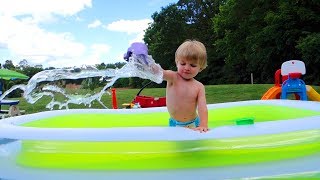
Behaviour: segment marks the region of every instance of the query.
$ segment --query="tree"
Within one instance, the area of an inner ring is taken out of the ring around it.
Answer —
[[[303,39],[309,37],[308,40],[317,38],[313,33],[319,33],[318,25],[319,23],[320,1],[303,1],[305,0],[289,1],[284,0],[274,1],[270,0],[264,1],[255,0],[251,1],[245,0],[228,0],[225,5],[221,6],[219,15],[215,16],[214,21],[214,30],[218,37],[216,43],[216,48],[219,53],[226,62],[225,71],[229,74],[227,81],[234,83],[248,83],[249,73],[253,72],[258,83],[273,83],[273,75],[283,62],[292,59],[300,59],[307,56],[309,55],[301,53],[319,54],[315,50],[311,52],[304,48],[308,46]],[[320,65],[308,58],[302,60],[307,64],[307,69],[312,69],[312,66]],[[312,43],[315,45],[318,43]]]
[[[304,79],[310,84],[319,85],[320,83],[320,68],[319,70],[320,64],[320,50],[319,52],[320,46],[320,33],[313,33],[303,38],[301,38],[298,43],[297,48],[301,53],[302,58],[305,62],[307,67],[307,71],[305,76]]]
[[[23,74],[27,75],[27,76],[31,77],[38,73],[38,72],[43,71],[43,69],[38,67],[28,66],[26,67],[25,67],[21,70]]]
[[[248,22],[251,10],[254,6],[254,3],[249,0],[230,0],[220,7],[220,13],[214,17],[214,31],[218,37],[215,43],[215,47],[220,56],[224,60],[226,64],[224,68],[224,75],[226,79],[226,82],[233,83],[237,83],[250,82],[249,74],[250,74],[247,70],[247,66],[248,62],[245,55],[246,47],[245,42],[251,27]]]
[[[26,67],[29,67],[30,66],[27,60],[25,59],[21,60],[19,63],[19,67],[22,69]]]
[[[159,13],[157,12],[152,15],[153,21],[146,31],[144,39],[148,46],[151,54],[158,63],[165,69],[175,70],[175,52],[179,45],[187,39],[195,39],[204,43],[207,49],[208,59],[208,68],[204,70],[205,72],[199,74],[196,78],[206,84],[209,82],[217,82],[214,78],[217,74],[221,74],[222,70],[218,67],[221,66],[225,63],[217,57],[213,44],[215,36],[212,32],[213,27],[212,23],[212,19],[219,11],[219,4],[224,1],[218,0],[181,0],[176,4],[172,4],[162,9]]]
[[[206,46],[208,59],[208,67],[202,72],[197,75],[196,79],[197,79],[205,84],[216,84],[222,82],[221,78],[222,78],[224,62],[219,56],[215,50],[214,43],[217,38],[216,34],[213,31],[213,23],[212,19],[219,13],[219,6],[225,1],[221,0],[180,0],[177,4],[179,9],[184,10],[186,15],[186,22],[188,29],[187,35],[186,35],[188,39],[196,39],[202,42]]]
[[[306,63],[307,69],[312,69],[315,64],[308,62],[314,60],[303,58],[301,50],[297,48],[300,42],[312,33],[319,31],[316,25],[320,22],[319,13],[319,2],[313,1],[287,1],[283,0],[276,3],[273,1],[265,1],[259,7],[257,4],[251,14],[251,20],[254,17],[260,17],[250,23],[251,25],[260,24],[259,29],[250,32],[246,42],[247,46],[246,57],[248,58],[249,64],[248,68],[256,71],[256,74],[261,74],[260,81],[261,82],[268,77],[270,83],[273,79],[272,74],[275,70],[280,68],[281,64],[285,61],[293,59],[303,60]],[[310,52],[311,54],[315,54],[316,51]]]
[[[4,65],[3,63],[3,68],[14,70],[15,69],[15,65],[14,67],[12,60],[7,60],[6,60]]]
[[[172,4],[164,8],[158,13],[157,11],[152,15],[153,23],[150,24],[145,33],[144,40],[148,46],[149,50],[149,54],[151,54],[157,63],[158,63],[165,69],[175,69],[175,63],[174,59],[175,51],[177,48],[187,37],[186,17],[185,12],[179,9],[176,4]]]

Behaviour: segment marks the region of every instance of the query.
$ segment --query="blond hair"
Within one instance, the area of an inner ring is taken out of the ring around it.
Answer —
[[[202,70],[206,68],[207,66],[207,56],[206,49],[203,43],[200,42],[196,40],[187,40],[181,44],[178,48],[175,53],[175,59],[176,63],[182,58],[193,61],[196,61],[200,66],[200,70]]]

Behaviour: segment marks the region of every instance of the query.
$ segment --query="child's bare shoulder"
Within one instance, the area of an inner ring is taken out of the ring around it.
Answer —
[[[194,78],[194,83],[199,87],[204,87],[204,85],[199,81],[195,79]]]
[[[170,81],[174,80],[177,74],[177,72],[170,70],[165,70],[163,71],[164,75],[163,73],[163,78],[168,81]]]

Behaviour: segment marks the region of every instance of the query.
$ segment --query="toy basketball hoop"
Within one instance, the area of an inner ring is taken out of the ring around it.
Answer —
[[[281,66],[281,75],[284,76],[288,75],[292,73],[301,73],[303,76],[306,72],[306,70],[304,62],[297,60],[292,60],[284,62]]]

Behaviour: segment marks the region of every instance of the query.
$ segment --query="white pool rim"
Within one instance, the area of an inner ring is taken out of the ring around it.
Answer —
[[[191,140],[214,139],[248,136],[252,136],[282,133],[294,131],[320,129],[320,116],[316,116],[294,119],[286,119],[282,120],[256,123],[252,125],[238,126],[224,126],[215,128],[206,133],[201,133],[184,128],[160,127],[128,127],[106,128],[46,128],[28,127],[18,126],[28,122],[55,116],[68,114],[107,113],[126,113],[164,112],[167,111],[165,107],[159,107],[157,108],[133,109],[79,109],[59,110],[43,112],[32,114],[13,117],[5,119],[0,121],[0,138],[27,140],[54,140],[77,141],[164,141],[176,141]],[[208,109],[236,106],[257,105],[279,105],[283,106],[307,109],[315,111],[320,111],[320,102],[308,101],[282,100],[253,100],[251,101],[245,101],[214,104],[209,104]]]

